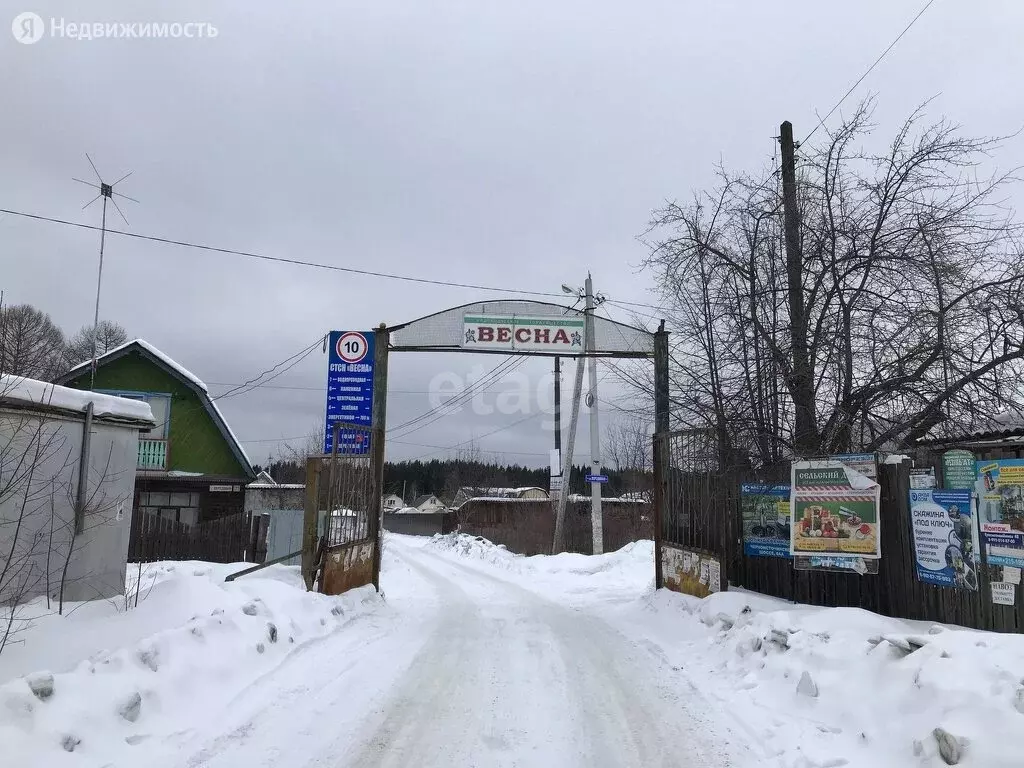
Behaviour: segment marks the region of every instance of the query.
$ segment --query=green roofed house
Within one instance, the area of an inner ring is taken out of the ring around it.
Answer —
[[[244,512],[245,486],[256,478],[251,463],[201,380],[172,359],[143,340],[136,339],[108,352],[97,359],[94,391],[147,402],[157,423],[152,429],[140,433],[136,476],[134,509],[169,519],[192,524]],[[57,380],[63,386],[89,390],[91,360],[76,366]]]

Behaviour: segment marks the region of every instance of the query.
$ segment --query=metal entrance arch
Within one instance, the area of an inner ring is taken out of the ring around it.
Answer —
[[[377,489],[383,489],[384,444],[385,440],[388,356],[392,352],[461,352],[548,357],[654,359],[655,432],[666,432],[669,427],[668,334],[662,321],[658,330],[653,332],[597,315],[593,310],[581,310],[547,302],[513,299],[495,299],[456,306],[402,324],[391,326],[382,325],[375,330],[375,373],[372,423],[376,434],[381,437],[371,445]],[[515,327],[515,319],[564,321],[577,318],[585,323],[589,333],[579,350],[553,348],[549,351],[528,345],[524,348],[516,348],[516,336],[506,339],[510,346],[503,348],[486,347],[469,341],[467,334],[468,318],[489,318],[501,318]],[[660,536],[660,505],[656,498],[654,506],[655,539]],[[568,494],[568,482],[563,483],[559,504],[562,511]],[[657,467],[657,453],[653,458]]]

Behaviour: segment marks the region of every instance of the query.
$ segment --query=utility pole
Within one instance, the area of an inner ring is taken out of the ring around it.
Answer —
[[[579,416],[579,409],[582,392],[582,384],[585,361],[586,357],[582,354],[577,357],[577,364],[574,382],[573,399],[569,430],[564,459],[562,463],[563,477],[562,488],[558,497],[553,547],[552,554],[564,551],[564,533],[565,513],[570,484],[575,440]]]
[[[554,362],[554,448],[561,456],[561,415],[560,392],[560,357],[555,355]]]
[[[785,120],[780,127],[780,135],[787,281],[792,357],[791,391],[794,404],[795,427],[794,447],[796,455],[804,457],[816,454],[818,447],[814,408],[814,384],[809,355],[802,280],[803,276],[800,225],[795,168],[795,149],[792,124]]]
[[[596,306],[591,275],[589,271],[585,284],[585,342],[587,351],[591,354],[589,361],[589,388],[587,402],[590,412],[590,435],[591,475],[599,475],[601,471],[601,462],[599,416],[597,393],[597,373],[596,348],[594,311]],[[603,554],[603,519],[602,515],[601,482],[591,482],[592,528],[592,554]]]

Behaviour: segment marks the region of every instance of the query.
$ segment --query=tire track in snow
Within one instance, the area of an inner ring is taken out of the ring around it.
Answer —
[[[745,749],[727,746],[736,736],[718,724],[718,718],[702,709],[708,702],[702,696],[690,701],[672,688],[673,678],[663,663],[652,669],[651,657],[603,621],[576,610],[566,608],[512,582],[424,549],[395,545],[402,559],[425,575],[432,572],[439,591],[447,590],[450,602],[437,645],[416,659],[390,707],[390,713],[355,761],[339,763],[354,768],[407,765],[542,766],[736,766],[735,753],[749,757]]]

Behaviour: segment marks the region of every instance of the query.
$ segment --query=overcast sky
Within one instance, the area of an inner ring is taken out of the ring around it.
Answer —
[[[649,276],[637,271],[646,250],[637,240],[654,207],[712,184],[715,163],[753,170],[770,164],[779,122],[788,118],[803,137],[914,15],[921,2],[572,2],[433,0],[299,4],[242,2],[64,3],[3,1],[6,20],[28,10],[73,22],[206,21],[218,27],[217,39],[44,40],[23,46],[1,25],[0,207],[99,224],[99,203],[83,212],[90,191],[70,178],[92,178],[85,151],[110,181],[133,171],[120,190],[142,202],[121,205],[134,232],[274,255],[456,281],[548,292],[593,272],[596,288],[617,300],[652,302]],[[494,294],[412,284],[276,264],[113,236],[107,241],[101,314],[163,349],[221,392],[301,350],[327,331],[389,325]],[[929,115],[949,117],[975,134],[1009,134],[1024,125],[1019,79],[1024,72],[1024,5],[1014,0],[937,1],[849,100],[878,93],[876,120],[885,139],[917,103],[934,96]],[[70,333],[93,319],[98,234],[0,214],[0,284],[8,303],[34,303]],[[221,404],[254,461],[263,461],[286,438],[310,433],[323,420],[326,359],[318,350],[272,383],[297,389],[260,388]],[[389,424],[405,422],[431,408],[425,393],[436,373],[491,369],[492,356],[399,354],[391,357]],[[521,414],[478,415],[467,409],[403,438],[423,445],[389,444],[390,459],[428,454],[523,419]],[[541,465],[552,438],[540,416],[479,440],[481,451],[509,460]],[[1004,167],[1024,164],[1024,136],[1008,141],[997,160]],[[532,359],[520,368],[536,393],[550,362]],[[589,457],[587,424],[581,426],[578,455]]]

